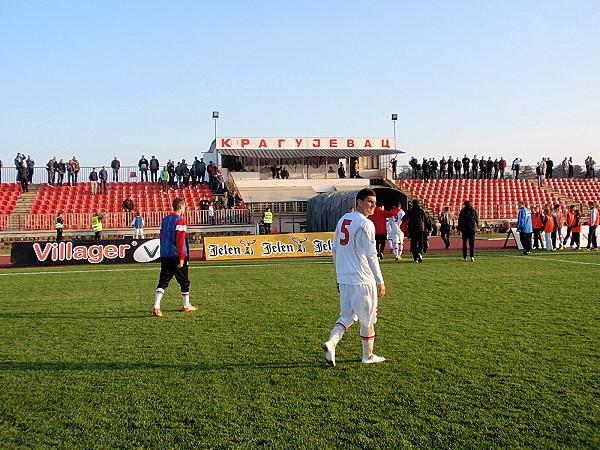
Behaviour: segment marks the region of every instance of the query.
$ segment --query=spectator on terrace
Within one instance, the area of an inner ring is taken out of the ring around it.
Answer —
[[[570,157],[568,161],[568,178],[573,178],[574,176],[574,166],[572,157]]]
[[[511,170],[512,170],[512,174],[514,179],[518,179],[520,169],[520,165],[522,161],[522,159],[518,157],[513,160]]]
[[[595,165],[596,163],[594,159],[590,156],[589,156],[587,160],[586,167],[587,167],[589,172],[589,176],[586,177],[588,178],[595,178]]]
[[[98,173],[96,172],[96,168],[93,168],[92,171],[89,176],[91,191],[91,195],[96,195],[98,190]]]
[[[209,165],[207,169],[208,175],[208,182],[212,189],[213,182],[213,178],[216,174],[217,172],[217,168],[215,164],[211,161],[209,161]]]
[[[201,157],[197,165],[197,168],[199,183],[203,184],[205,180],[206,174],[206,165],[202,158]]]
[[[0,159],[0,183],[2,182],[1,178],[2,174],[3,163]]]
[[[78,160],[76,156],[73,156],[72,160],[73,164],[74,174],[74,184],[77,184],[78,180],[78,175],[80,171],[80,165]]]
[[[392,158],[390,161],[390,165],[391,165],[393,179],[396,180],[397,178],[397,160],[396,158]]]
[[[463,178],[465,179],[469,179],[470,177],[470,163],[471,161],[466,154],[465,154],[463,158],[462,157],[463,173]]]
[[[187,163],[184,163],[182,169],[182,175],[183,179],[182,182],[185,188],[188,188],[189,184],[190,176],[190,171]]]
[[[414,179],[418,179],[419,176],[418,161],[414,156],[409,160],[409,165],[412,169],[412,178]]]
[[[435,158],[431,158],[429,164],[430,164],[430,168],[431,178],[433,179],[437,179],[438,177],[438,171],[437,173],[438,167],[438,163]]]
[[[146,159],[144,155],[142,155],[142,156],[138,163],[138,166],[140,170],[141,175],[140,176],[140,180],[142,183],[145,179],[145,181],[148,182],[148,175],[149,163],[147,159]]]
[[[132,200],[130,195],[127,195],[126,199],[122,202],[122,207],[123,209],[126,213],[126,220],[129,224],[133,219],[133,211],[135,207],[133,200]]]
[[[546,178],[553,178],[553,171],[554,163],[549,157],[547,158],[546,159]]]
[[[287,167],[282,167],[281,174],[281,178],[284,179],[289,179],[289,171],[285,168]]]
[[[75,184],[75,169],[73,160],[72,159],[67,162],[66,168],[67,168],[68,185],[71,186]]]
[[[31,155],[29,155],[26,160],[26,166],[27,168],[29,173],[28,178],[28,182],[30,185],[33,181],[35,162]]]
[[[494,163],[491,158],[492,157],[488,157],[487,164],[487,177],[488,179],[492,179],[493,174],[494,170]],[[496,167],[496,171],[497,173],[497,169]]]
[[[28,192],[28,171],[26,166],[24,162],[20,162],[18,173],[18,180],[21,184],[21,185],[23,192]]]
[[[119,172],[121,164],[116,155],[110,165],[111,168],[113,172],[113,182],[118,182],[119,180]]]
[[[493,179],[497,179],[498,178],[499,168],[500,163],[497,157],[493,163]]]
[[[447,167],[448,179],[453,179],[454,177],[454,160],[450,155],[449,158],[447,162]]]
[[[561,164],[563,174],[563,178],[567,178],[568,170],[568,159],[569,158],[565,157]]]
[[[190,184],[190,170],[188,167],[187,163],[185,163],[184,162],[182,171],[183,175],[183,186],[187,189]]]
[[[173,189],[173,186],[175,182],[175,178],[176,174],[175,169],[175,165],[173,161],[169,159],[167,164],[167,168],[169,176],[168,182],[170,190],[171,189]]]
[[[100,193],[105,194],[107,194],[107,187],[108,173],[104,165],[102,168],[99,173],[100,189]]]
[[[198,182],[197,162],[198,161],[195,161],[189,170],[190,180],[191,178],[191,184],[193,189],[197,186]]]
[[[535,169],[536,173],[536,179],[539,187],[542,187],[543,172],[542,165],[540,162],[538,162]]]
[[[169,189],[168,182],[169,178],[169,174],[167,166],[165,166],[161,172],[160,174],[160,178],[162,186],[163,194],[167,193]]]
[[[487,178],[487,159],[486,161],[483,155],[479,161],[479,166],[480,178],[483,179]]]
[[[507,164],[506,160],[503,159],[503,157],[501,157],[498,165],[499,169],[500,179],[504,179],[505,177],[505,171]]]
[[[14,160],[14,161],[16,172],[16,181],[19,182],[19,171],[21,163],[25,161],[25,157],[24,154],[18,153],[17,154]]]
[[[58,178],[58,186],[62,186],[63,184],[64,176],[66,172],[66,165],[63,159],[60,159],[57,166]]]
[[[48,173],[48,185],[53,186],[55,181],[56,167],[55,168],[56,161],[56,157],[55,157],[51,159],[50,159],[46,165],[46,169]]]
[[[462,163],[459,157],[456,157],[455,161],[454,162],[455,175],[456,179],[460,179],[461,177],[461,173]]]
[[[224,180],[221,169],[217,169],[217,171],[214,177],[214,189],[215,193],[219,194],[223,192],[225,188],[224,181]]]
[[[479,167],[479,160],[475,154],[471,160],[471,170],[472,178],[474,179],[478,179]]]
[[[183,175],[183,167],[181,162],[178,162],[177,165],[174,170],[175,170],[176,181],[177,183],[177,189],[180,189]]]
[[[428,181],[430,177],[430,166],[429,162],[427,158],[423,158],[421,165],[421,169],[423,174],[423,178],[424,182],[428,182]]]
[[[149,167],[151,175],[151,181],[154,182],[158,182],[158,171],[160,168],[160,164],[158,159],[153,155],[152,156],[149,163]]]
[[[446,179],[448,171],[447,172],[448,163],[445,158],[443,156],[439,163],[440,175],[440,179]]]

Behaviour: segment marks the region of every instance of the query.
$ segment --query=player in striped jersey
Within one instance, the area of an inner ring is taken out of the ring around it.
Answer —
[[[197,311],[197,307],[190,305],[189,294],[189,290],[190,282],[188,276],[188,265],[189,253],[186,238],[186,233],[187,229],[185,220],[183,217],[186,211],[186,206],[185,201],[181,198],[176,198],[173,202],[173,208],[174,212],[163,218],[161,225],[160,238],[161,270],[158,285],[156,290],[153,314],[158,317],[163,317],[160,307],[161,300],[168,285],[174,275],[181,288],[181,292],[183,300],[183,312]]]
[[[356,211],[345,214],[338,222],[334,236],[333,255],[340,294],[341,314],[331,333],[329,340],[322,345],[325,359],[330,366],[335,366],[335,351],[337,344],[347,329],[357,320],[361,323],[360,332],[363,348],[363,363],[379,363],[386,359],[373,354],[373,347],[375,335],[374,326],[377,321],[377,312],[378,298],[385,296],[385,284],[380,270],[375,243],[375,226],[367,217],[373,214],[376,206],[376,195],[372,189],[363,189],[357,193]]]

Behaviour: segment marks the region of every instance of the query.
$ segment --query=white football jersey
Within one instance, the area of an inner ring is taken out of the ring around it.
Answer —
[[[356,211],[346,214],[339,220],[335,230],[333,246],[333,256],[336,269],[337,279],[339,284],[360,285],[376,283],[377,285],[384,284],[380,268],[375,245],[375,228],[373,222],[365,217],[362,213]]]
[[[400,229],[402,219],[405,213],[402,209],[398,213],[392,216],[387,218],[387,226],[388,234],[394,235],[398,235],[402,233]]]

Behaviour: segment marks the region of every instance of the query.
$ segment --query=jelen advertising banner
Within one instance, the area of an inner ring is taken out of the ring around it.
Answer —
[[[250,236],[208,237],[204,237],[204,253],[207,260],[261,259],[267,258],[323,256],[332,256],[333,232],[311,233],[281,234]]]

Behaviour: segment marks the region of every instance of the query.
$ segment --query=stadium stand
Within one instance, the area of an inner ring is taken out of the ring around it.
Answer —
[[[170,211],[172,202],[175,197],[179,196],[185,199],[189,210],[198,210],[200,200],[214,201],[214,197],[207,184],[195,189],[170,190],[163,195],[161,187],[157,183],[121,182],[107,184],[107,194],[91,195],[90,183],[80,183],[74,186],[65,186],[61,188],[53,188],[45,183],[41,185],[31,210],[31,214],[61,211],[65,213],[83,213],[100,211],[105,212],[118,212],[123,210],[122,203],[125,198],[130,195],[137,209],[149,212],[158,211]]]
[[[480,219],[487,220],[514,219],[518,213],[518,202],[522,200],[529,205],[543,205],[547,203],[559,203],[566,209],[567,202],[554,194],[538,186],[529,180],[517,179],[490,180],[486,179],[433,179],[426,183],[421,180],[399,180],[398,185],[408,191],[420,200],[437,215],[447,206],[457,217],[465,200],[470,200],[479,214]]]
[[[587,205],[589,201],[600,201],[600,184],[598,179],[575,179],[561,178],[559,179],[547,179],[543,181],[549,188],[554,190],[565,196],[574,203],[578,203],[582,205],[583,211],[590,211]]]
[[[21,193],[21,189],[20,184],[12,183],[2,183],[0,186],[0,231],[3,231],[6,227],[10,218],[10,216],[14,209]]]

